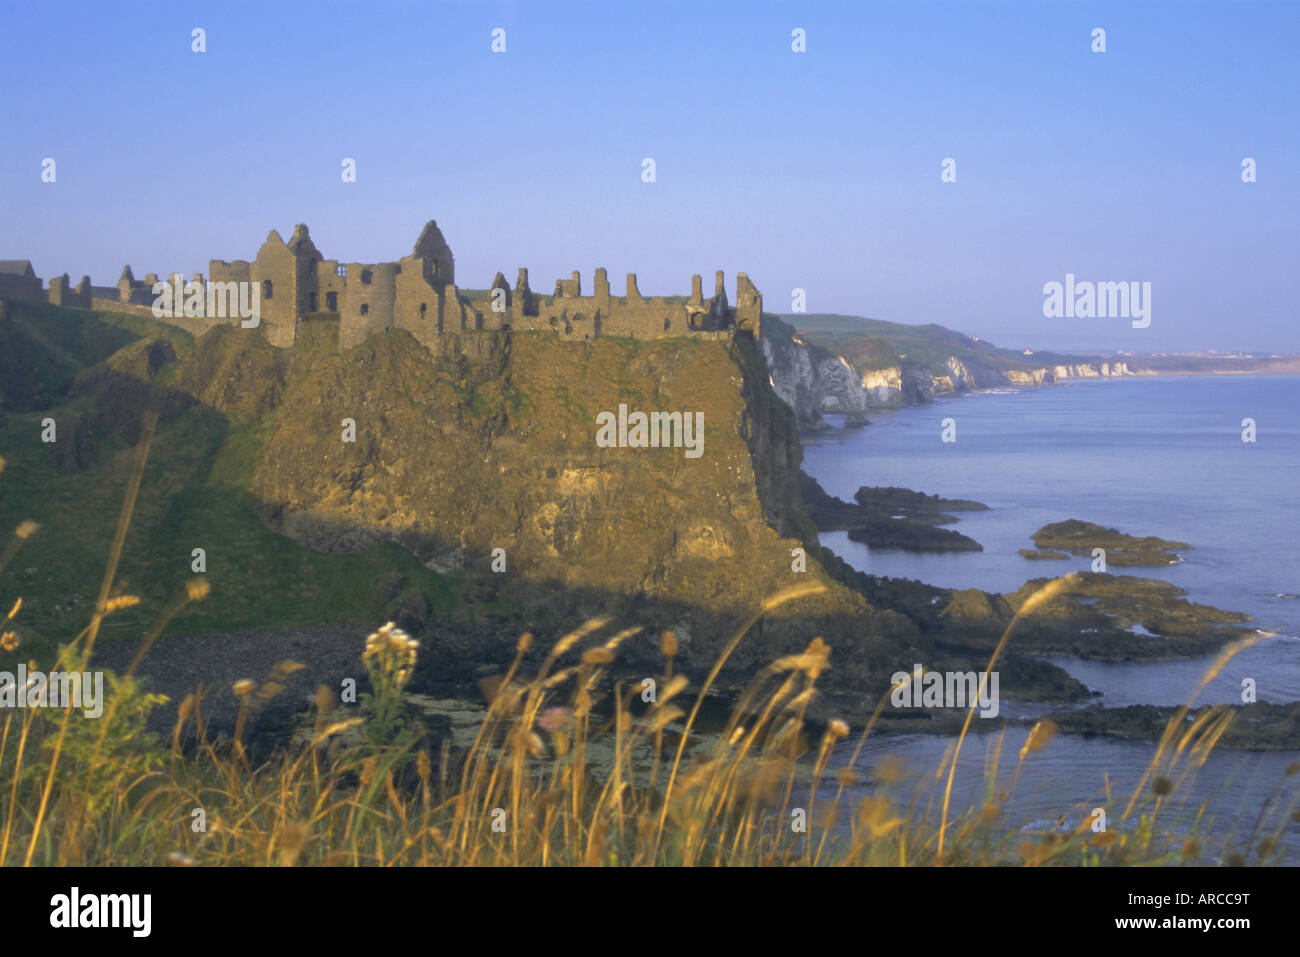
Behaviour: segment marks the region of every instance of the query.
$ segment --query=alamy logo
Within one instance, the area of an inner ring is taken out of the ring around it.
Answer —
[[[56,894],[51,899],[50,926],[56,928],[130,928],[135,938],[148,937],[151,931],[151,894],[82,894],[77,886],[73,886],[69,894]]]
[[[17,675],[7,671],[0,671],[0,708],[31,708],[35,707],[80,708],[86,718],[99,718],[103,711],[103,672],[53,672],[48,674],[38,671],[28,672],[26,666],[19,664]]]
[[[891,704],[897,708],[966,708],[978,703],[981,718],[995,718],[999,712],[999,673],[953,672],[924,671],[922,665],[917,663],[911,674],[902,671],[896,672],[891,676]]]
[[[602,411],[596,415],[597,432],[595,439],[599,448],[685,448],[685,458],[699,458],[703,453],[704,412],[654,412],[628,411],[626,404],[619,404],[618,412]]]
[[[1043,313],[1046,318],[1129,318],[1133,328],[1147,328],[1151,321],[1151,282],[1108,282],[1076,281],[1074,273],[1067,273],[1064,284],[1054,281],[1046,282],[1042,288],[1044,296]]]
[[[152,288],[155,299],[151,309],[155,318],[240,318],[242,328],[255,328],[260,322],[261,283],[256,282],[228,282],[210,281],[205,283],[195,280],[185,284],[179,275],[171,281],[157,281]]]

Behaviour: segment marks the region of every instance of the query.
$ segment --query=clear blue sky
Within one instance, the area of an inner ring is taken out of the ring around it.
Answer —
[[[264,1],[256,3],[7,3],[0,13],[0,86],[6,94],[0,145],[0,258],[31,258],[39,273],[113,283],[121,270],[206,272],[208,258],[252,258],[268,231],[306,222],[327,258],[383,262],[408,254],[423,222],[436,217],[455,253],[461,286],[486,287],[495,272],[529,266],[534,288],[549,293],[555,278],[605,265],[617,290],[632,270],[647,294],[687,292],[690,273],[749,272],[771,312],[789,312],[792,288],[806,289],[808,308],[914,323],[937,322],[1013,347],[1158,350],[1226,348],[1300,352],[1300,8],[1297,4],[821,3],[354,3]],[[1042,285],[1072,272],[1082,279],[1152,282],[1152,325],[1140,331],[1124,320],[1045,319]],[[1241,183],[1242,158],[1258,161],[1258,183]],[[358,182],[340,182],[342,158],[357,159]],[[42,158],[57,159],[57,183],[40,182]],[[191,53],[191,28],[207,30],[207,53]],[[957,183],[940,182],[940,161],[957,159]],[[1107,30],[1107,53],[1090,52],[1092,28]],[[492,28],[506,29],[507,53],[490,52]],[[807,53],[790,51],[792,28],[807,30]],[[657,160],[657,183],[641,182],[642,158]]]

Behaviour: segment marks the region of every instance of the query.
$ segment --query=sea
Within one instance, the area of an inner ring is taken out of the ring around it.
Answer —
[[[1178,565],[1111,570],[1165,580],[1185,589],[1187,600],[1246,613],[1265,638],[1238,653],[1196,698],[1194,704],[1241,703],[1244,679],[1253,679],[1258,699],[1278,703],[1300,699],[1300,377],[1223,375],[1083,380],[1042,387],[1009,387],[936,399],[935,403],[875,413],[867,427],[846,429],[837,417],[827,417],[835,429],[806,439],[803,468],[831,494],[850,501],[859,486],[894,486],[986,503],[988,512],[960,512],[953,528],[981,543],[982,552],[923,554],[869,548],[840,533],[823,533],[820,540],[856,568],[874,575],[916,579],[944,587],[1011,593],[1030,580],[1090,568],[1091,558],[1033,562],[1018,555],[1042,525],[1072,518],[1190,544]],[[1008,817],[1034,829],[1054,825],[1064,813],[1067,826],[1140,783],[1156,744],[1098,736],[1062,735],[1018,763],[1027,730],[1013,727],[1005,732],[1000,775],[1019,774]],[[1178,792],[1162,803],[1165,825],[1189,830],[1197,810],[1222,834],[1243,845],[1277,829],[1260,823],[1261,807],[1274,825],[1296,804],[1300,773],[1284,773],[1300,756],[1300,736],[1293,751],[1256,752],[1217,748],[1197,773],[1174,777]],[[1098,693],[1105,706],[1187,704],[1215,657],[1148,663],[1099,663],[1064,656],[1050,659]],[[948,737],[918,734],[873,736],[854,765],[866,775],[888,754],[900,758],[912,773],[892,787],[934,788],[933,770],[953,741]],[[953,798],[983,801],[988,760],[1004,723],[977,718],[958,765]],[[1283,853],[1300,863],[1300,823],[1282,833]],[[1003,701],[1004,717],[1035,716],[1035,706]],[[845,764],[856,743],[852,738],[838,746],[836,760]],[[914,790],[908,801],[928,799]]]

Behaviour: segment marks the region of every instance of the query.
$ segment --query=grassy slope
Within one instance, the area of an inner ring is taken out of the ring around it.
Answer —
[[[936,324],[917,326],[838,314],[808,314],[781,317],[788,323],[792,323],[808,338],[842,355],[863,372],[897,365],[900,355],[921,363],[936,374],[945,374],[945,361],[951,356],[988,365],[1000,369],[1032,369],[1058,363],[1067,364],[1080,362],[1082,357],[1043,352],[1027,356],[1014,350],[999,348],[987,342],[972,340],[970,336]]]
[[[212,598],[189,608],[168,629],[174,634],[346,622],[374,626],[392,595],[377,593],[374,583],[404,577],[403,589],[418,588],[434,611],[447,611],[456,603],[457,579],[432,573],[394,543],[361,553],[321,555],[263,527],[253,515],[247,484],[269,424],[225,419],[197,406],[161,426],[154,440],[117,581],[120,591],[140,596],[142,605],[117,614],[106,623],[105,638],[121,633],[135,639],[190,576],[192,548],[205,547]],[[50,415],[65,430],[96,397],[65,399],[74,372],[99,361],[141,334],[166,339],[182,350],[190,348],[189,335],[167,326],[125,316],[5,303],[7,314],[41,357],[40,380],[50,389],[53,409],[0,415],[0,453],[7,461],[0,483],[0,529],[10,529],[26,518],[43,526],[0,577],[0,601],[7,604],[20,595],[25,602],[18,620],[24,655],[41,654],[85,625],[101,579],[136,450],[99,431],[90,436],[98,458],[86,471],[66,475],[56,467],[50,447],[41,442],[41,419]]]
[[[128,315],[84,310],[70,310],[48,305],[0,301],[0,411],[44,409],[69,389],[77,371],[103,361],[128,344],[144,336],[152,336],[181,348],[192,339],[187,333],[173,327]]]

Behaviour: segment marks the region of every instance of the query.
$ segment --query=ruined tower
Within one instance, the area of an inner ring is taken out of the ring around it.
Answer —
[[[415,244],[413,252],[413,258],[429,261],[431,280],[436,285],[440,286],[455,283],[454,259],[451,251],[435,220],[430,220],[425,226]]]

